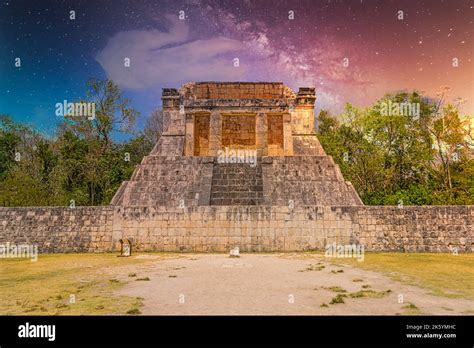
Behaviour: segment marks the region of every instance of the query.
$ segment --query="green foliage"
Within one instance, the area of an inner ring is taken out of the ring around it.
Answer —
[[[372,106],[365,109],[360,109],[348,104],[340,117],[333,117],[323,110],[319,115],[319,138],[325,150],[338,163],[345,178],[352,182],[365,204],[374,205],[389,205],[474,204],[474,171],[472,133],[467,124],[468,118],[460,116],[457,108],[448,104],[440,110],[439,104],[416,93],[401,92],[394,94],[388,94]],[[390,103],[413,103],[420,105],[419,115],[409,115],[405,113],[387,113],[385,108]]]
[[[59,126],[56,138],[47,139],[26,126],[15,123],[7,116],[0,116],[0,206],[70,205],[73,201],[76,205],[107,205],[123,181],[129,179],[135,167],[154,145],[144,134],[135,134],[129,141],[115,142],[112,138],[113,132],[130,132],[138,112],[128,106],[129,101],[123,98],[119,89],[112,81],[90,80],[87,85],[88,101],[96,103],[96,119],[66,116],[64,122]],[[19,160],[14,157],[18,152],[21,156]]]
[[[19,142],[19,138],[15,134],[11,133],[2,133],[0,136],[0,178],[3,178],[12,167],[14,166],[15,150]]]
[[[5,178],[0,183],[0,206],[17,206],[28,205],[32,206],[41,205],[48,205],[46,190],[45,186],[41,183],[22,171],[15,169],[7,174]]]

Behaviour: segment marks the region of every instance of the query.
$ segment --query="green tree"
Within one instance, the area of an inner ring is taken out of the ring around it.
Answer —
[[[319,116],[319,138],[327,153],[331,155],[340,166],[345,178],[351,181],[366,204],[463,204],[474,204],[473,186],[474,180],[472,131],[468,122],[469,118],[460,116],[458,107],[448,104],[441,108],[442,104],[439,100],[425,97],[417,92],[400,92],[393,94],[388,94],[369,108],[360,109],[348,104],[342,114],[334,118],[326,111],[322,111]],[[387,105],[394,105],[419,105],[419,113],[386,113]]]
[[[12,168],[16,165],[15,160],[15,154],[21,140],[20,136],[15,131],[16,126],[9,116],[5,115],[0,115],[0,180],[5,177]]]
[[[117,149],[112,139],[114,132],[130,133],[139,113],[129,105],[130,101],[124,97],[119,87],[110,80],[104,80],[90,79],[87,84],[87,102],[94,103],[95,107],[95,117],[82,117],[67,115],[65,122],[61,125],[59,136],[64,150],[67,151],[68,147],[72,147],[78,151],[72,157],[64,156],[65,162],[61,166],[68,172],[66,180],[69,190],[73,189],[81,204],[84,197],[84,191],[87,192],[87,205],[102,204],[110,196],[109,192],[117,188],[115,179],[109,176],[116,173],[112,167],[118,163],[113,161]]]

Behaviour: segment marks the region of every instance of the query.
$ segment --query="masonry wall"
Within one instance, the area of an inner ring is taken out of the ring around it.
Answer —
[[[208,155],[209,151],[209,143],[210,139],[209,135],[210,119],[210,115],[201,115],[195,117],[194,122],[194,156],[200,156],[198,155],[204,156]]]
[[[386,206],[381,207],[373,206],[365,206],[357,209],[354,222],[360,227],[353,232],[353,239],[366,246],[367,250],[385,251],[414,251],[447,252],[456,247],[459,252],[474,252],[474,206],[427,206],[423,207],[415,206],[402,208]]]
[[[222,120],[221,144],[223,148],[240,149],[256,150],[256,116],[251,114],[249,115],[243,114],[245,115],[223,115]]]
[[[284,95],[284,87],[282,83],[250,83],[240,82],[230,83],[222,83],[211,82],[207,83],[197,83],[193,85],[192,92],[196,99],[267,99],[282,98]]]
[[[74,208],[56,207],[42,207],[8,208],[0,207],[0,245],[9,242],[13,244],[22,244],[37,245],[40,253],[87,252],[110,251],[113,245],[112,238],[113,207],[78,207]]]
[[[268,154],[272,156],[284,156],[284,136],[283,119],[283,115],[267,115],[268,133],[267,135],[268,139],[267,141],[268,145]]]
[[[350,183],[345,182],[338,167],[330,156],[289,156],[285,157],[262,157],[263,193],[265,204],[272,206],[288,206],[290,203],[296,206],[311,206],[315,205],[324,206],[353,205],[363,205],[355,190]]]
[[[231,247],[239,246],[242,251],[279,251],[322,250],[326,244],[335,242],[341,244],[359,243],[365,245],[366,250],[383,251],[449,252],[455,247],[461,252],[474,252],[474,206],[391,207],[367,206],[344,206],[334,207],[311,206],[290,208],[282,206],[200,206],[183,208],[147,207],[94,207],[62,208],[43,207],[27,208],[0,208],[0,244],[37,244],[40,252],[95,252],[118,251],[120,238],[132,238],[135,250],[144,251],[166,251],[227,252]]]
[[[112,205],[127,205],[134,206],[139,205],[168,206],[182,206],[205,205],[209,204],[211,187],[213,164],[214,159],[211,157],[184,156],[170,157],[149,155],[144,157],[141,163],[134,172],[131,178],[122,185],[112,200]]]
[[[117,208],[116,212],[120,219],[120,225],[114,225],[114,235],[117,239],[121,234],[125,238],[131,238],[138,250],[170,251],[227,252],[231,247],[239,246],[241,251],[273,251],[322,249],[328,241],[336,241],[345,244],[349,243],[352,229],[351,214],[327,207],[314,207],[293,211],[285,207],[245,206],[208,206],[185,209],[171,209],[143,207],[127,207]]]

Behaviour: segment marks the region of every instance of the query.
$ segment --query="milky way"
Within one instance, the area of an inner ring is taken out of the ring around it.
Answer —
[[[51,132],[58,120],[54,115],[54,106],[58,101],[79,99],[84,95],[84,84],[90,77],[111,78],[118,83],[142,114],[141,123],[151,110],[160,105],[160,93],[162,86],[176,87],[189,80],[281,81],[293,88],[316,86],[318,109],[327,108],[336,113],[348,102],[363,106],[373,103],[386,92],[416,89],[434,97],[441,86],[451,86],[451,99],[459,97],[467,101],[463,105],[464,112],[473,114],[474,110],[473,68],[472,64],[474,1],[327,1],[70,1],[9,1],[0,2],[0,113],[8,113],[17,120],[31,123],[46,132]],[[130,67],[124,66],[124,58],[130,58]],[[14,66],[17,58],[21,58],[21,67]]]

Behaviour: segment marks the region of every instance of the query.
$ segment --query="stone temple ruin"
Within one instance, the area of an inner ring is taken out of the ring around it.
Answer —
[[[217,205],[232,206],[239,205],[292,206],[305,205],[358,205],[362,203],[352,185],[344,180],[338,166],[331,157],[326,155],[315,134],[314,125],[314,106],[316,97],[314,88],[301,88],[297,94],[281,83],[228,83],[203,82],[186,84],[179,89],[164,89],[162,94],[164,133],[150,155],[145,157],[129,181],[123,183],[111,205],[136,206],[210,206]],[[233,153],[236,157],[239,153],[256,155],[256,163],[251,167],[244,157],[239,163],[229,163]],[[224,154],[231,155],[223,159]]]
[[[320,145],[314,130],[314,108],[316,97],[315,88],[302,88],[296,93],[281,83],[202,82],[185,84],[180,89],[164,88],[162,94],[164,131],[153,150],[139,164],[130,179],[122,184],[109,206],[87,207],[48,207],[0,208],[0,243],[37,244],[40,252],[88,252],[121,251],[126,246],[136,251],[169,251],[226,252],[237,247],[242,251],[283,251],[324,250],[329,245],[363,245],[365,250],[392,251],[471,252],[474,247],[474,206],[434,206],[424,207],[364,206],[350,182],[345,181],[338,166]]]

